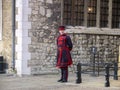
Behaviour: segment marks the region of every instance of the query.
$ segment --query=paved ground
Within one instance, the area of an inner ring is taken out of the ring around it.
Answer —
[[[76,84],[76,74],[72,73],[70,73],[69,76],[69,81],[66,83],[60,83],[56,81],[58,80],[60,76],[58,74],[48,75],[29,76],[25,76],[21,77],[16,76],[6,75],[0,74],[0,90],[120,90],[120,79],[116,81],[117,80],[113,80],[112,76],[110,79],[110,87],[106,87],[104,86],[105,82],[105,80],[104,76],[94,77],[93,77],[89,75],[82,74],[82,83],[80,84]]]

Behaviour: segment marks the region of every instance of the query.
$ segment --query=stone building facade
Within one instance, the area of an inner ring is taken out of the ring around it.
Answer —
[[[0,13],[2,17],[1,20],[2,18],[1,22],[2,20],[1,27],[2,27],[0,31],[1,32],[1,36],[0,40],[1,38],[0,43],[0,56],[3,56],[4,60],[4,62],[8,63],[6,64],[6,68],[10,67],[11,65],[12,48],[11,49],[12,41],[12,29],[11,31],[12,27],[12,22],[11,24],[12,20],[12,1],[10,0],[0,0],[1,5],[0,3],[1,6],[2,4],[1,8],[2,12],[1,10],[2,13]],[[9,66],[8,64],[9,62]]]
[[[62,1],[58,0],[37,0],[35,1],[29,0],[30,4],[30,6],[32,9],[31,14],[29,18],[32,25],[30,32],[29,30],[29,35],[31,38],[31,42],[32,42],[29,46],[29,50],[31,54],[31,59],[29,63],[29,65],[31,68],[32,75],[33,74],[35,74],[43,72],[55,72],[55,68],[54,66],[56,51],[56,47],[55,42],[56,44],[56,39],[58,31],[57,30],[58,26],[60,23],[60,2]]]
[[[17,72],[18,75],[27,74],[27,75],[36,74],[51,73],[55,73],[59,71],[55,68],[56,52],[56,38],[58,35],[58,31],[57,29],[60,24],[61,26],[62,20],[62,13],[61,15],[62,9],[62,0],[16,0],[16,43],[15,47],[16,57],[15,63]],[[73,66],[69,69],[74,72],[75,66],[78,62],[81,62],[86,63],[91,62],[91,53],[90,51],[92,46],[93,46],[97,47],[96,60],[99,60],[102,64],[102,62],[106,62],[117,61],[118,59],[120,40],[120,29],[101,28],[97,27],[93,28],[83,27],[77,26],[71,27],[73,26],[67,26],[66,31],[70,36],[72,40],[74,46],[72,52],[71,52],[73,60]],[[4,50],[0,51],[3,53],[3,52],[6,54],[1,54],[5,57],[7,57],[6,60],[10,61],[9,56],[7,53],[11,53],[11,41],[8,46],[8,41],[3,48]],[[3,37],[7,38],[7,41],[12,38],[11,35],[11,26],[6,26],[9,27],[9,30],[6,29],[7,32],[3,32]],[[6,20],[12,21],[11,20],[10,16],[4,18],[10,18]],[[3,39],[1,42],[5,41]],[[9,0],[5,0],[3,1],[8,1]],[[8,11],[10,11],[9,9],[7,8]],[[3,24],[3,28],[4,30],[4,26]],[[7,63],[10,64],[10,62]],[[3,3],[4,6],[4,2]]]

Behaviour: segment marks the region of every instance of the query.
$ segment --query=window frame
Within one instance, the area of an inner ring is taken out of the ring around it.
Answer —
[[[84,2],[84,14],[83,21],[84,19],[83,23],[84,21],[83,26],[88,27],[88,1],[86,0]],[[61,14],[62,12],[61,17],[61,21],[62,23],[60,24],[65,24],[64,21],[64,0],[62,0],[61,4],[62,2],[61,7]],[[97,14],[99,10],[97,9],[99,9],[98,5],[97,5],[96,8],[96,23],[97,23],[99,19],[97,18],[99,18]],[[73,17],[74,17],[74,12],[71,17],[72,17],[71,20],[73,23],[70,23],[73,25],[67,25],[70,26],[78,26],[76,25],[75,25]],[[71,8],[72,6],[72,11],[71,12],[75,11],[74,10],[73,11],[74,7],[73,3],[74,5],[74,0],[70,0],[72,1],[72,5]],[[99,0],[97,0],[97,4],[101,1]],[[91,25],[90,27],[92,27]],[[96,26],[97,26],[97,25],[96,24]]]
[[[114,2],[113,0],[112,4],[113,8],[112,6],[112,26],[110,27],[115,28],[120,28],[120,11],[119,13],[120,5],[119,7],[120,1],[115,2],[117,1]],[[115,13],[113,12],[116,11]],[[118,5],[115,5],[116,4]],[[115,9],[115,10],[114,11],[114,9]],[[113,19],[113,17],[114,17],[114,18]]]
[[[93,27],[97,28],[95,27],[100,28],[112,28],[111,24],[112,26],[112,11],[111,13],[112,9],[112,0],[109,0],[108,7],[108,25],[105,27],[100,27],[100,13],[101,15],[100,10],[101,9],[100,6],[101,8],[100,4],[101,0],[97,0],[96,13],[96,26]],[[87,19],[88,15],[88,11],[87,13],[88,5],[88,1],[86,0],[84,2],[84,23],[82,27],[88,27],[88,17]],[[61,10],[61,14],[62,12],[61,16],[61,20],[62,24],[61,22],[62,26],[64,24],[65,26],[64,19],[64,0],[62,0],[61,4],[62,2],[61,7],[62,7]],[[78,25],[73,25],[75,24],[71,25],[65,25],[68,26],[73,26],[74,27]],[[73,1],[75,0],[71,0]],[[90,27],[91,27],[91,26],[90,25]]]

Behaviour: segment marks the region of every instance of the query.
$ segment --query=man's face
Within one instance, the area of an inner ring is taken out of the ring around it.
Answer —
[[[59,32],[61,35],[64,34],[64,30],[59,30]]]

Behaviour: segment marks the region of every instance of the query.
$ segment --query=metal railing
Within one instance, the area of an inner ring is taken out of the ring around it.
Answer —
[[[118,80],[119,75],[118,77],[118,71],[120,67],[118,67],[118,63],[120,62],[115,62],[113,63],[109,63],[101,64],[102,68],[104,68],[104,72],[106,73],[102,74],[99,74],[99,69],[98,72],[98,77],[100,75],[104,75],[105,77],[105,87],[110,87],[110,83],[109,78],[111,76],[113,76],[114,80]],[[77,78],[76,83],[82,83],[82,79],[81,74],[85,72],[85,71],[82,71],[82,66],[86,66],[93,67],[92,71],[89,71],[92,72],[93,77],[94,76],[96,76],[95,69],[94,65],[90,64],[86,64],[78,63],[77,66],[77,71],[76,75],[77,73]],[[113,71],[112,74],[110,74],[110,69],[114,70]],[[87,70],[86,73],[86,74],[90,74],[89,73]],[[100,64],[99,63],[99,65],[100,65]]]

